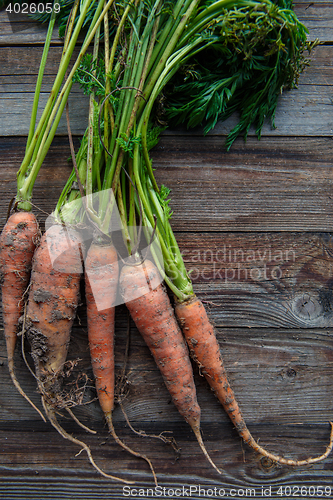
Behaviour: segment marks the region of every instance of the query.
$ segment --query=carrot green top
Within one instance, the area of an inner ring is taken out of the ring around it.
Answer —
[[[155,255],[155,260],[168,285],[181,301],[193,294],[193,287],[170,224],[169,191],[164,186],[158,188],[148,151],[158,142],[159,133],[169,123],[180,123],[191,127],[202,125],[206,134],[220,120],[240,110],[240,121],[227,138],[228,149],[239,134],[246,136],[253,123],[259,137],[265,119],[270,117],[273,123],[278,97],[283,89],[296,86],[299,75],[307,63],[302,53],[312,47],[306,40],[306,29],[293,12],[290,0],[108,0],[81,0],[80,11],[76,0],[71,14],[63,10],[59,22],[63,26],[66,15],[71,21],[67,33],[64,52],[49,100],[34,134],[30,134],[25,158],[18,174],[18,201],[26,207],[31,197],[33,184],[53,138],[73,81],[78,81],[89,96],[88,127],[76,157],[77,168],[72,173],[60,197],[56,211],[57,216],[70,223],[87,220],[104,235],[110,232],[115,206],[118,210],[125,243],[129,254],[137,252],[140,235],[139,218],[149,243],[154,233],[159,243],[160,253]],[[89,27],[80,53],[60,91],[78,35],[85,22]],[[83,57],[92,40],[94,44],[93,53]],[[101,194],[112,190],[113,197]],[[82,194],[86,198],[82,207]]]

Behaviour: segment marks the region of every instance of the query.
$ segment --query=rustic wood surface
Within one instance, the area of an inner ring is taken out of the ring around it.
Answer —
[[[333,292],[333,209],[332,139],[333,133],[333,6],[330,0],[318,2],[297,1],[296,12],[309,28],[309,39],[321,38],[323,44],[314,49],[311,65],[301,77],[298,89],[282,95],[277,111],[275,131],[267,123],[260,143],[250,132],[247,144],[238,139],[228,154],[224,148],[225,133],[235,121],[235,116],[204,138],[199,131],[173,130],[166,132],[153,152],[157,180],[172,188],[173,226],[197,293],[205,302],[216,328],[229,377],[250,430],[268,450],[296,459],[323,453],[329,438],[329,420],[333,420]],[[126,395],[122,404],[133,427],[151,434],[172,436],[181,450],[179,455],[168,443],[134,434],[129,428],[119,405],[114,412],[115,428],[128,444],[152,457],[161,489],[154,492],[151,475],[145,462],[134,458],[116,446],[108,436],[93,390],[88,382],[84,405],[74,410],[81,421],[98,431],[98,435],[89,435],[64,415],[60,419],[66,430],[88,443],[99,466],[105,471],[136,481],[135,491],[123,490],[123,484],[101,478],[90,465],[84,452],[62,439],[51,426],[42,422],[33,410],[12,387],[7,368],[4,339],[0,338],[0,498],[7,500],[42,500],[146,498],[244,498],[333,498],[333,456],[314,466],[294,468],[279,466],[258,456],[242,444],[231,424],[199,373],[195,370],[198,398],[202,411],[202,430],[205,443],[212,458],[224,473],[219,477],[202,456],[193,434],[172,404],[157,368],[135,327],[131,323]],[[4,224],[10,198],[15,195],[16,174],[23,156],[35,81],[46,29],[24,17],[0,13],[0,225]],[[41,223],[52,210],[70,171],[68,141],[63,123],[47,157],[34,191],[35,211]],[[82,303],[73,332],[70,359],[80,359],[75,374],[82,373],[92,377],[87,347],[85,309]],[[122,372],[128,331],[126,309],[119,305],[117,312],[116,364],[118,374]],[[76,141],[85,128],[86,106],[79,89],[75,89],[71,101],[71,119]],[[31,399],[40,407],[35,381],[29,373],[18,348],[16,358],[18,378]],[[42,93],[45,100],[60,55],[61,43],[55,34]]]

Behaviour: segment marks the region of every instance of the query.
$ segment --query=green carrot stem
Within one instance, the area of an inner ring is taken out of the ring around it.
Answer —
[[[133,67],[135,48],[137,44],[135,40],[131,36],[131,41],[128,49],[122,87],[119,91],[120,93],[118,107],[115,119],[113,131],[108,149],[113,152],[113,156],[108,162],[109,175],[107,176],[106,183],[107,189],[111,186],[118,159],[117,159],[119,152],[119,143],[117,143],[117,139],[123,131],[125,132],[124,128],[125,112],[126,108],[125,106],[126,94],[128,93],[123,91],[126,89],[132,92],[134,91],[126,87],[133,87],[130,85],[133,72]]]
[[[187,30],[183,32],[183,34],[179,42],[181,46],[187,43],[194,36],[202,31],[210,22],[214,22],[214,18],[215,19],[222,14],[223,9],[229,9],[234,6],[240,8],[244,6],[249,7],[254,7],[261,4],[268,3],[269,0],[255,1],[257,0],[217,0],[209,6],[207,8],[203,9],[201,13],[196,16],[189,25]]]
[[[110,70],[110,49],[109,30],[109,26],[108,11],[104,18],[104,49],[105,71],[105,98],[109,95],[111,91]],[[108,146],[109,140],[109,135],[110,121],[112,121],[111,115],[114,113],[111,106],[109,100],[106,100],[104,108],[104,144]],[[105,163],[108,159],[108,155],[105,150]]]
[[[149,155],[147,143],[147,133],[149,122],[149,118],[156,99],[161,90],[164,86],[178,69],[180,65],[184,63],[189,56],[190,52],[192,54],[194,48],[202,43],[202,39],[198,38],[195,42],[177,51],[177,52],[173,57],[166,61],[165,67],[155,84],[154,88],[151,91],[150,97],[142,115],[138,128],[138,133],[141,133],[141,137],[142,149],[144,158],[148,173],[155,190],[159,191],[153,172],[151,161]]]
[[[131,182],[129,182],[128,193],[128,223],[130,235],[134,245],[136,245],[137,241],[136,237],[136,233],[134,229],[136,224],[136,220],[135,197],[135,191],[134,187]],[[133,162],[132,158],[129,158],[128,163],[128,174],[130,179],[134,178],[133,177]],[[140,208],[137,212],[141,214]]]
[[[33,187],[38,174],[40,168],[50,147],[52,142],[60,120],[64,110],[71,88],[71,86],[69,86],[64,94],[63,99],[56,115],[54,121],[47,139],[44,143],[40,149],[34,164],[22,188],[18,192],[17,199],[19,209],[25,210],[31,206],[30,201],[32,194]]]
[[[75,0],[69,16],[65,34],[63,50],[62,55],[62,60],[65,55],[70,40],[72,35],[75,23],[75,20],[80,0]]]
[[[200,0],[191,0],[190,4],[188,8],[182,17],[177,27],[167,45],[162,55],[159,59],[155,70],[149,79],[145,87],[144,92],[144,97],[147,101],[153,88],[155,87],[156,82],[158,79],[165,66],[166,61],[168,60],[170,56],[173,52],[177,44],[179,39],[183,32],[189,19],[199,3]]]
[[[39,122],[26,153],[18,173],[18,191],[22,188],[24,183],[26,174],[37,142],[44,125],[45,120],[49,117],[50,111],[53,107],[57,95],[64,78],[79,34],[89,5],[89,1],[86,1],[74,31],[73,36],[70,41],[64,57],[63,57],[59,66],[58,72],[53,85],[47,102]]]
[[[160,253],[155,250],[155,246],[153,243],[150,248],[150,251],[154,259],[154,261],[158,269],[166,284],[174,294],[179,300],[184,301],[191,296],[194,292],[189,288],[185,293],[178,288],[169,277],[165,272],[169,272],[171,275],[170,269],[166,269],[164,260]],[[153,229],[153,227],[148,219],[144,213],[143,218],[143,229],[145,233],[146,241],[150,241]]]
[[[186,0],[185,2],[181,1],[177,1],[176,5],[174,7],[173,13],[169,17],[161,33],[159,34],[157,42],[155,45],[150,63],[149,64],[149,76],[153,74],[158,64],[165,52],[167,47],[170,40],[174,35],[177,28],[180,20],[190,4],[191,0]]]
[[[129,255],[133,254],[132,253],[133,243],[130,236],[127,224],[126,214],[125,207],[123,201],[123,197],[122,192],[121,185],[119,182],[117,189],[117,202],[119,214],[120,216],[122,232]]]
[[[139,35],[143,15],[144,3],[140,2],[136,20],[132,25],[131,41],[129,49],[125,73],[123,83],[123,87],[128,87],[127,91],[122,93],[121,98],[121,103],[118,110],[117,119],[117,123],[119,123],[118,131],[118,135],[125,132],[127,128],[128,118],[132,108],[135,94],[135,88],[138,84],[140,76],[140,67],[138,67],[142,48],[144,41]]]
[[[130,115],[128,122],[127,129],[125,133],[128,137],[130,136],[140,103],[143,98],[142,93],[147,73],[150,60],[152,56],[153,49],[156,39],[159,21],[159,17],[154,20],[154,16],[161,0],[157,0],[154,5],[147,20],[146,25],[139,44],[136,51],[136,58],[135,62],[137,75],[135,79],[133,79],[133,86],[138,89],[136,93],[132,98],[129,104]],[[149,31],[150,33],[150,37],[148,37]]]
[[[123,132],[128,139],[134,126],[136,116],[140,101],[142,98],[142,91],[148,68],[149,61],[152,53],[153,47],[156,37],[158,25],[158,20],[154,20],[153,15],[157,9],[159,4],[159,0],[155,4],[146,23],[142,38],[137,45],[136,49],[132,46],[130,47],[129,56],[130,61],[135,56],[133,67],[131,67],[131,79],[126,82],[127,74],[125,74],[124,83],[137,90],[134,96],[131,96],[129,91],[127,97],[122,101],[117,114],[117,121],[121,115],[121,120],[113,134],[113,142],[111,143],[110,150],[114,146],[117,134],[119,138]],[[112,180],[112,189],[115,189],[118,181],[116,178],[119,176],[122,162],[118,157],[119,149],[118,147],[113,156],[106,182],[106,187],[109,187]],[[148,31],[152,32],[150,41],[148,37]],[[127,113],[122,111],[129,109]]]
[[[186,274],[186,269],[181,270],[182,260],[178,263],[178,268],[175,264],[175,260],[172,253],[168,248],[158,228],[156,228],[156,233],[158,237],[164,259],[164,263],[167,275],[169,276],[176,288],[181,295],[191,295],[193,292],[193,288],[191,282]],[[141,201],[144,212],[151,226],[154,227],[154,217],[146,194],[143,188],[140,173],[140,164],[139,145],[135,146],[133,160],[133,173],[138,194]]]
[[[88,36],[80,51],[79,55],[54,105],[42,140],[40,146],[40,151],[37,156],[36,160],[27,179],[24,178],[29,164],[28,158],[25,158],[18,173],[18,194],[17,198],[19,202],[28,200],[27,196],[31,196],[33,185],[48,149],[53,139],[62,113],[66,104],[72,84],[72,78],[80,63],[98,28],[106,12],[114,0],[109,0],[100,16],[90,31]],[[34,136],[34,139],[37,140],[40,129],[44,126],[41,119]],[[50,100],[47,105],[42,116],[47,116],[52,103]],[[64,70],[63,66],[56,78],[59,84],[60,77]],[[73,43],[75,36],[69,44],[72,52],[74,48]],[[53,92],[55,88],[55,83],[51,92],[51,96],[54,97]],[[55,119],[56,127],[52,126],[53,119]],[[28,150],[30,151],[34,141],[33,140]],[[77,30],[80,25],[78,22],[75,32]],[[66,52],[65,61],[69,55]],[[61,112],[60,117],[58,111],[58,108]]]
[[[32,110],[29,130],[28,137],[26,145],[26,153],[28,149],[33,137],[36,123],[37,112],[40,94],[42,82],[44,74],[47,59],[52,37],[56,16],[55,9],[52,8],[52,13],[48,27],[46,38],[44,45],[42,56],[37,79]]]
[[[94,93],[91,93],[89,100],[88,132],[87,159],[86,186],[87,203],[90,209],[90,210],[94,211],[92,204],[92,197],[90,196],[93,192],[93,168],[94,138],[94,128],[95,106],[95,97]],[[96,61],[98,57],[99,46],[100,30],[100,26],[97,27],[94,37],[93,61]],[[93,77],[96,77],[96,71],[97,70],[93,69],[92,74]]]
[[[117,190],[119,182],[119,177],[123,162],[124,158],[124,151],[122,150],[121,149],[118,156],[118,160],[116,166],[115,172],[113,177],[112,188],[113,192],[115,193]]]
[[[129,13],[132,6],[134,2],[134,0],[130,0],[126,8],[118,25],[111,50],[110,57],[110,63],[109,61],[110,66],[109,70],[112,71],[114,65],[114,61],[116,52],[118,45],[120,36]]]

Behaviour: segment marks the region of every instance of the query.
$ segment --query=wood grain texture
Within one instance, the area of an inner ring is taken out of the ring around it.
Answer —
[[[331,42],[333,41],[333,7],[331,2],[311,2],[307,1],[301,2],[295,2],[295,11],[300,21],[304,23],[309,30],[308,39],[311,40],[319,39],[320,41]]]
[[[194,285],[197,294],[204,300],[215,325],[230,380],[253,435],[270,450],[293,458],[319,454],[324,450],[329,434],[328,422],[332,414],[332,338],[331,285],[332,271],[330,234],[304,233],[300,224],[296,233],[288,231],[252,233],[249,227],[241,232],[231,232],[228,226],[217,231],[213,223],[216,215],[206,214],[206,231],[196,230],[192,213],[188,212],[188,188],[177,192],[179,217],[174,216],[174,227],[188,269],[198,273]],[[193,498],[203,498],[194,489],[200,485],[230,490],[262,487],[273,488],[272,498],[280,498],[277,487],[295,485],[329,485],[332,477],[332,458],[311,468],[291,469],[265,462],[242,446],[232,426],[203,379],[195,372],[198,397],[202,410],[202,423],[205,442],[212,457],[224,470],[223,479],[216,476],[199,451],[193,435],[174,407],[148,349],[132,323],[130,355],[128,365],[129,392],[123,403],[129,418],[136,429],[155,434],[169,430],[182,450],[181,458],[176,461],[174,451],[166,444],[132,435],[118,406],[113,417],[118,431],[128,444],[152,456],[162,488],[173,488],[193,485]],[[51,427],[37,421],[34,412],[11,387],[6,365],[4,341],[1,337],[0,356],[0,440],[2,453],[0,492],[7,498],[65,498],[74,493],[81,498],[122,498],[122,486],[104,481],[93,471],[83,453],[76,457],[78,449],[62,440]],[[151,477],[144,464],[129,457],[108,440],[99,406],[94,402],[75,410],[81,420],[98,431],[98,438],[84,433],[64,416],[61,421],[67,430],[90,444],[97,462],[104,470],[127,477],[137,477],[140,488],[152,486]],[[173,183],[173,190],[190,175],[186,163],[193,160],[196,165],[192,172],[199,172],[208,178],[211,174],[203,158],[220,157],[222,145],[213,138],[201,139],[178,136],[164,138],[154,153],[158,182],[163,181],[164,161],[178,164],[177,176],[168,176]],[[57,138],[49,153],[35,190],[35,204],[47,213],[37,211],[41,224],[53,207],[71,167],[68,163],[69,149],[66,138]],[[15,174],[24,150],[24,138],[1,139],[1,183],[3,190],[1,213],[3,222],[10,192],[15,190]],[[284,143],[284,154],[272,139],[265,142],[252,141],[252,149],[240,143],[237,154],[247,162],[260,157],[268,169],[275,157],[280,169],[286,158],[296,156],[285,144],[302,149],[303,139],[292,139]],[[70,359],[80,358],[78,369],[92,377],[87,344],[85,309],[82,304],[72,337]],[[308,165],[314,178],[329,162],[328,138],[308,142],[308,161],[297,159],[299,167]],[[122,305],[117,312],[116,360],[118,373],[122,370],[126,337],[126,314]],[[35,403],[41,406],[34,381],[28,373],[18,350],[17,355],[18,378]],[[205,187],[195,174],[190,184],[200,186],[204,193],[211,195],[211,183]],[[88,387],[85,400],[91,401],[96,393]],[[28,451],[24,457],[20,446],[23,438]],[[278,266],[283,274],[275,277],[271,271]],[[300,186],[296,184],[293,195],[300,197]],[[238,185],[230,183],[229,190],[238,192]],[[266,275],[259,276],[257,269],[266,269]],[[319,143],[322,157],[314,152]],[[260,198],[261,192],[253,189],[253,195]],[[272,212],[271,221],[278,211],[277,207]],[[249,185],[243,180],[244,189]]]
[[[280,98],[276,115],[275,130],[268,121],[264,126],[262,135],[276,137],[289,135],[302,136],[333,136],[332,89],[333,72],[332,68],[333,50],[331,45],[318,46],[313,52],[311,65],[301,77],[298,90],[286,91]],[[32,106],[35,78],[37,78],[38,66],[42,51],[42,46],[36,46],[36,39],[32,35],[32,40],[28,47],[22,36],[23,32],[28,36],[29,30],[15,30],[11,37],[17,38],[17,44],[5,37],[2,43],[0,37],[0,73],[2,77],[0,83],[0,113],[3,118],[0,124],[0,136],[24,135],[28,132],[30,111]],[[330,3],[301,3],[296,6],[296,12],[301,20],[308,26],[311,40],[319,39],[329,45],[333,38],[333,9]],[[88,103],[77,88],[71,97],[72,133],[81,135],[85,129]],[[56,67],[62,48],[53,43],[50,52],[50,58],[47,66],[45,83],[43,86],[40,100],[42,107],[46,101],[52,80],[50,76]],[[233,115],[225,123],[218,123],[211,135],[226,135],[237,123],[237,116]],[[0,32],[7,33],[11,25],[3,11],[0,15]],[[57,131],[59,135],[66,134],[66,123],[62,120]],[[184,130],[183,133],[202,135],[202,131],[197,129],[189,131]],[[22,74],[27,74],[30,78],[22,80]],[[248,135],[256,135],[253,127]],[[37,25],[33,24],[37,30],[44,29]],[[27,24],[32,23],[28,18]]]
[[[320,453],[327,443],[329,428],[327,422],[332,412],[331,386],[332,374],[332,360],[331,333],[318,330],[313,332],[285,331],[252,330],[218,329],[218,335],[229,376],[245,417],[254,436],[269,449],[289,457],[303,457]],[[258,488],[262,486],[274,488],[272,498],[282,498],[277,493],[278,487],[284,485],[329,485],[332,478],[332,459],[309,468],[292,469],[275,465],[262,460],[241,444],[239,439],[202,377],[195,373],[199,402],[202,408],[202,429],[206,445],[212,457],[224,472],[221,479],[206,464],[189,429],[172,406],[160,375],[140,336],[132,324],[129,364],[129,393],[123,404],[133,426],[148,433],[171,432],[182,450],[180,458],[176,461],[174,452],[170,447],[156,440],[138,437],[129,432],[119,407],[114,412],[115,427],[127,443],[153,457],[161,487],[175,488],[185,485],[226,488]],[[0,437],[2,456],[0,471],[0,491],[8,498],[53,498],[67,498],[74,491],[83,498],[121,498],[122,487],[99,478],[91,469],[83,453],[77,457],[75,446],[62,440],[51,427],[36,420],[34,413],[11,388],[5,364],[0,367],[2,384],[1,397],[6,393],[6,399],[1,401]],[[95,402],[74,411],[80,419],[98,432],[98,436],[91,436],[83,432],[66,418],[60,419],[66,429],[89,444],[99,465],[107,471],[138,479],[138,487],[152,487],[151,478],[143,462],[136,461],[114,445],[107,436],[100,411]],[[84,330],[77,325],[73,333],[71,356],[80,357],[79,368],[89,371]],[[117,312],[117,372],[121,370],[126,337],[124,310],[120,307]],[[33,381],[28,379],[23,362],[18,356],[17,362],[19,378],[38,405]],[[41,488],[47,481],[54,487]],[[87,399],[91,399],[94,391],[88,391]],[[23,437],[25,454],[21,445]],[[194,494],[195,499],[203,496]]]
[[[152,156],[158,182],[171,188],[171,206],[174,212],[172,222],[175,231],[257,231],[331,231],[333,223],[332,202],[332,175],[331,163],[333,144],[330,138],[311,138],[306,140],[296,137],[249,139],[246,144],[239,138],[229,153],[225,151],[223,137],[193,137],[180,135],[162,137]],[[57,137],[49,152],[34,189],[34,204],[41,209],[48,212],[52,211],[71,168],[69,161],[70,153],[67,137]],[[0,204],[3,224],[9,201],[16,192],[16,173],[24,156],[25,138],[0,138],[0,178],[5,188],[5,196],[0,199]]]
[[[158,180],[171,188],[171,206],[174,211],[173,223],[177,229],[184,231],[303,231],[330,231],[332,227],[332,171],[331,167],[332,139],[314,138],[309,139],[288,137],[262,138],[259,142],[254,138],[249,138],[245,145],[241,138],[235,142],[231,150],[226,154],[223,138],[217,137],[195,138],[181,134],[168,140],[163,138],[153,153]],[[186,193],[186,204],[182,201]]]
[[[275,137],[284,136],[333,136],[332,92],[333,70],[332,64],[333,56],[333,46],[318,46],[313,52],[311,65],[301,77],[298,89],[284,92],[279,101],[276,114],[275,129],[268,120],[263,127],[262,135]],[[1,79],[0,88],[0,113],[3,118],[0,124],[0,136],[23,135],[27,134],[33,99],[34,86],[38,71],[38,66],[42,49],[34,47],[16,47],[0,48],[0,57],[4,64],[0,68]],[[70,99],[72,133],[82,135],[86,127],[86,120],[88,105],[88,101],[76,84]],[[47,68],[45,81],[40,98],[40,109],[45,105],[52,82],[52,71],[48,68],[54,68],[60,56],[60,48],[52,48],[50,56],[50,63]],[[213,131],[208,135],[226,135],[237,123],[239,117],[235,114],[224,122],[219,122]],[[202,136],[202,130],[198,128],[193,130],[182,129],[182,134],[197,135]],[[66,122],[62,119],[57,131],[58,136],[66,134]],[[26,51],[29,57],[28,78],[22,77],[26,63]],[[251,127],[249,136],[255,136],[255,128]],[[173,131],[166,131],[174,135]]]
[[[214,323],[219,326],[247,327],[324,328],[333,326],[332,305],[332,283],[333,273],[332,250],[332,238],[326,234],[310,233],[203,233],[199,234],[187,233],[177,233],[177,239],[184,256],[184,259],[196,290],[208,304]]]
[[[327,43],[315,49],[311,66],[303,73],[299,89],[283,96],[277,114],[277,131],[271,131],[268,125],[260,143],[252,134],[246,144],[239,138],[228,154],[224,148],[225,131],[221,125],[212,135],[203,138],[200,131],[168,130],[152,153],[157,181],[171,187],[172,223],[196,292],[205,303],[216,329],[229,379],[253,436],[270,451],[292,458],[304,458],[322,453],[327,445],[333,412],[332,383],[333,377],[332,254],[333,250],[332,175],[332,1],[312,2],[301,0],[296,3],[297,12],[310,28],[309,38],[319,36]],[[169,444],[132,434],[118,404],[114,413],[115,428],[128,445],[149,455],[154,463],[161,488],[156,492],[146,463],[131,456],[114,444],[108,436],[93,388],[87,340],[85,304],[82,300],[72,335],[69,359],[80,360],[68,380],[68,384],[84,374],[89,379],[77,379],[80,387],[86,382],[84,405],[73,409],[81,421],[99,432],[96,437],[84,432],[64,414],[58,416],[66,430],[88,443],[99,466],[108,472],[137,481],[134,491],[124,490],[120,483],[108,481],[93,470],[84,452],[62,439],[51,426],[42,422],[34,411],[12,387],[7,367],[4,338],[0,330],[0,498],[7,500],[66,500],[73,497],[82,500],[161,497],[172,498],[219,498],[266,498],[333,498],[333,454],[324,462],[309,467],[295,468],[282,467],[262,459],[242,444],[226,415],[198,371],[194,369],[199,403],[202,409],[203,437],[210,455],[224,473],[219,477],[201,453],[192,432],[172,404],[157,367],[132,322],[126,388],[123,405],[133,426],[150,434],[165,432],[175,438],[182,451],[179,458]],[[16,191],[16,173],[23,158],[28,119],[45,29],[25,19],[9,23],[0,12],[0,187],[0,229],[4,225],[9,201]],[[34,189],[34,209],[42,225],[54,206],[71,169],[68,139],[60,135],[54,140]],[[117,308],[116,373],[121,374],[127,337],[127,314],[123,305]],[[28,372],[18,345],[16,355],[17,375],[23,387],[37,406],[41,407],[34,379]],[[84,130],[85,113],[78,90],[74,92],[72,104],[73,127],[78,135]],[[60,50],[56,37],[53,41],[42,98],[46,98]],[[28,361],[31,365],[28,345],[24,344]]]
[[[0,44],[5,46],[17,44],[20,45],[42,45],[45,39],[46,27],[40,25],[24,14],[8,14],[4,9],[0,13],[0,24],[1,28],[0,37]],[[298,0],[295,4],[295,11],[301,22],[305,24],[309,30],[309,39],[313,40],[317,38],[323,41],[333,41],[333,11],[332,4],[329,0],[310,2],[307,0]],[[53,45],[62,44],[59,39],[57,30],[55,29],[53,34],[52,41]]]
[[[17,13],[10,13],[3,9],[0,12],[0,46],[6,46],[15,44],[22,45],[43,45],[45,40],[47,26],[43,25],[34,21],[25,14]],[[52,37],[52,44],[62,45],[62,40],[59,38],[57,29],[54,29]]]

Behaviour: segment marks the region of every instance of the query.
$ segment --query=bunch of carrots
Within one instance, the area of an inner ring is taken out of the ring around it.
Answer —
[[[176,407],[191,427],[203,452],[213,467],[220,472],[207,453],[200,433],[200,408],[197,401],[190,355],[195,361],[244,441],[260,454],[280,463],[299,466],[317,462],[326,458],[333,448],[333,423],[329,445],[323,455],[305,460],[290,460],[270,453],[257,444],[247,427],[227,378],[215,332],[202,303],[195,293],[170,224],[169,192],[166,186],[157,186],[149,152],[157,142],[162,128],[156,119],[159,100],[174,90],[172,105],[166,107],[165,116],[178,116],[186,123],[190,107],[185,107],[181,79],[192,85],[191,103],[206,96],[194,124],[207,122],[210,127],[242,105],[241,125],[230,135],[228,147],[240,132],[246,135],[251,124],[256,122],[259,135],[265,116],[274,117],[278,94],[285,86],[294,84],[305,64],[302,54],[307,47],[306,30],[296,17],[287,1],[253,0],[183,0],[142,2],[138,0],[75,0],[67,20],[63,53],[49,99],[37,125],[36,115],[41,81],[56,15],[52,14],[39,73],[25,157],[19,170],[14,210],[2,233],[0,243],[0,261],[2,276],[2,299],[9,371],[16,388],[27,398],[16,379],[13,360],[18,328],[24,331],[30,343],[36,378],[46,417],[62,436],[85,449],[92,464],[106,477],[126,481],[101,471],[94,461],[88,446],[65,432],[57,421],[56,412],[61,405],[78,421],[62,396],[62,378],[69,347],[71,330],[79,300],[80,280],[84,277],[90,352],[98,399],[110,431],[116,442],[129,452],[147,461],[157,482],[153,466],[149,458],[131,449],[117,437],[112,421],[115,395],[114,343],[115,307],[120,300],[124,303],[153,355]],[[64,111],[73,81],[78,81],[89,96],[88,127],[76,154],[70,132],[70,116],[67,117],[74,168],[61,194],[48,228],[42,236],[31,209],[33,186]],[[221,62],[213,93],[204,62],[219,53]],[[70,70],[69,63],[84,23],[86,32],[78,56]],[[245,88],[256,88],[260,85],[253,101],[246,95]],[[271,58],[270,67],[265,63],[265,57]],[[118,240],[119,232],[122,236],[121,249]],[[223,66],[223,54],[229,61]],[[84,56],[91,45],[92,53]]]

